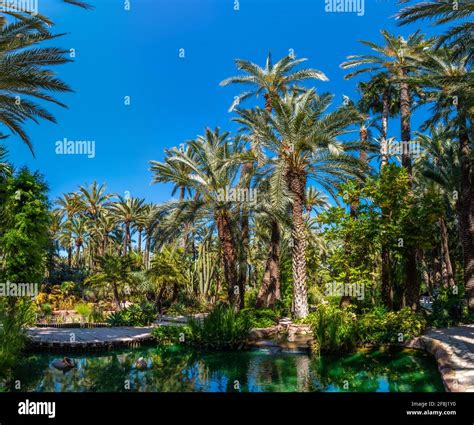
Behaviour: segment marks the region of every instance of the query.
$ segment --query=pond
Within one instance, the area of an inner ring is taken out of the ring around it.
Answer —
[[[66,372],[58,370],[51,364],[64,356],[56,354],[30,354],[14,374],[22,383],[22,391],[49,392],[120,392],[124,391],[161,392],[305,392],[311,391],[328,392],[354,391],[359,392],[443,392],[444,388],[434,359],[424,352],[403,349],[361,351],[339,356],[324,355],[320,357],[301,354],[271,354],[265,351],[215,352],[200,352],[176,346],[161,347],[143,347],[135,349],[112,351],[103,353],[70,355],[77,367]],[[135,364],[141,356],[145,359],[149,367],[145,370],[138,370]]]

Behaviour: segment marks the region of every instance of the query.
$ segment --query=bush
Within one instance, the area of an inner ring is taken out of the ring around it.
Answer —
[[[303,322],[311,326],[314,336],[314,351],[320,351],[333,352],[343,350],[347,351],[353,348],[356,344],[356,316],[351,307],[344,309],[338,307],[327,303],[318,306],[315,312],[307,316]]]
[[[225,350],[238,349],[243,347],[248,336],[251,326],[248,317],[236,313],[233,308],[225,304],[218,304],[208,316],[201,320],[192,319],[189,323],[192,339],[191,344],[208,349]]]
[[[446,327],[453,326],[462,321],[467,315],[464,305],[464,291],[462,290],[455,294],[451,288],[441,288],[432,306],[432,311],[428,319],[430,325],[434,327]]]
[[[256,309],[248,308],[240,311],[240,315],[248,320],[250,324],[251,328],[265,328],[273,326],[277,324],[279,319],[278,313],[274,310],[266,308]]]
[[[117,326],[128,326],[128,320],[125,316],[125,312],[126,311],[122,310],[120,311],[116,311],[110,314],[107,318],[107,323],[112,326],[116,327]]]
[[[426,326],[426,321],[421,313],[414,314],[410,308],[406,307],[397,312],[387,312],[384,307],[375,307],[374,309],[359,316],[358,323],[358,339],[361,344],[377,344],[405,342],[421,334]]]
[[[189,326],[169,326],[160,326],[153,329],[152,334],[158,343],[165,345],[176,344],[192,344],[192,334],[191,330]]]
[[[75,309],[75,310],[81,317],[83,321],[85,321],[89,320],[89,318],[92,312],[92,308],[87,304],[83,303],[76,304]]]
[[[47,303],[43,304],[42,304],[40,308],[43,316],[47,317],[52,315],[53,311],[51,304]]]
[[[112,326],[147,326],[151,324],[156,318],[156,313],[154,305],[150,303],[145,303],[138,305],[134,304],[125,309],[111,313],[107,319],[107,323],[108,323]]]

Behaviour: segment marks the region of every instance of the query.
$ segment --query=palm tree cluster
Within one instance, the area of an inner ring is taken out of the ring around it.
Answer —
[[[145,204],[144,200],[127,196],[125,197],[107,193],[105,185],[100,185],[95,181],[89,186],[82,186],[75,192],[65,194],[56,200],[56,207],[53,212],[55,233],[53,237],[57,241],[57,250],[62,250],[66,253],[68,267],[85,268],[92,271],[97,270],[99,259],[107,254],[121,256],[125,256],[133,251],[132,244],[134,237],[137,241],[137,247],[136,252],[144,263],[148,264],[149,252],[142,251],[142,239],[146,238],[145,246],[149,247],[150,235],[144,232],[150,228],[149,223],[152,206]]]
[[[214,235],[229,301],[237,310],[244,307],[245,293],[256,274],[255,258],[264,265],[259,276],[257,306],[273,306],[281,297],[282,260],[287,252],[291,257],[292,314],[298,319],[308,315],[308,242],[322,238],[314,229],[308,193],[317,194],[313,205],[323,204],[323,196],[328,195],[340,202],[340,184],[351,181],[360,186],[367,177],[376,175],[390,163],[399,163],[408,175],[410,203],[434,193],[443,199],[445,208],[439,219],[439,246],[428,252],[413,240],[406,242],[398,267],[383,240],[376,264],[380,263],[380,293],[384,304],[390,309],[394,308],[395,275],[402,273],[402,305],[408,306],[414,311],[418,310],[421,290],[431,283],[439,265],[443,279],[434,280],[440,284],[456,288],[455,265],[460,264],[457,275],[462,277],[469,308],[474,310],[474,275],[471,129],[473,107],[472,52],[466,45],[472,45],[472,23],[461,23],[439,37],[427,38],[418,31],[405,38],[382,31],[383,43],[361,42],[373,52],[349,57],[340,67],[352,70],[345,78],[369,76],[358,83],[360,101],[346,101],[339,107],[331,107],[333,96],[302,85],[302,81],[328,79],[321,70],[295,68],[306,60],[289,55],[274,63],[269,53],[264,67],[245,60],[236,60],[236,66],[243,74],[223,80],[220,85],[240,84],[251,88],[235,97],[229,111],[235,113],[233,120],[242,127],[236,135],[207,128],[204,134],[176,148],[167,150],[164,161],[150,161],[155,182],[173,183],[175,192],[179,189],[180,197],[157,207],[155,234],[157,248],[178,240],[183,248],[192,252],[203,241]],[[399,13],[401,25],[422,18],[434,18],[440,24],[466,18],[473,12],[471,2],[460,2],[457,12],[447,10],[449,1],[440,0],[410,6]],[[396,117],[400,118],[400,142],[403,148],[399,155],[389,154],[396,137],[390,137],[389,121]],[[412,116],[417,108],[429,109],[429,118],[414,132],[412,128]],[[222,193],[242,194],[257,190],[258,202],[252,204],[243,198],[222,197]],[[264,105],[246,109],[241,106],[246,99],[264,97]],[[381,217],[390,218],[393,212],[382,206]],[[411,150],[414,141],[421,146],[421,156]],[[350,208],[353,215],[360,201],[353,198]]]

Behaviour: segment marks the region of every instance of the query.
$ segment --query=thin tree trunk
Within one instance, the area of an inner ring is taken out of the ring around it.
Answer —
[[[386,242],[382,240],[381,253],[382,270],[381,277],[381,290],[382,300],[384,304],[389,310],[393,310],[393,290],[391,282],[390,255],[388,247]],[[388,163],[388,147],[387,143],[389,110],[390,101],[388,85],[383,92],[382,119],[382,131],[381,154],[381,171]],[[387,211],[386,211],[382,208],[382,218],[388,218]]]
[[[145,250],[144,257],[145,269],[147,270],[149,269],[149,265],[150,247],[150,236],[148,235],[146,235]]]
[[[68,259],[68,267],[71,268],[72,266],[72,247],[68,247],[67,251]]]
[[[293,314],[296,319],[307,317],[308,313],[307,284],[306,256],[306,231],[303,218],[304,200],[305,195],[306,177],[304,172],[295,172],[289,171],[287,177],[288,187],[292,196],[293,201],[292,216],[293,214],[292,233],[293,246],[292,251],[293,285]]]
[[[474,192],[471,180],[472,165],[471,162],[471,151],[467,127],[466,116],[459,101],[458,108],[459,132],[461,167],[461,183],[460,204],[461,216],[460,214],[461,240],[463,251],[463,257],[465,294],[469,310],[474,312],[474,209]]]
[[[239,277],[238,281],[239,291],[242,295],[240,297],[240,309],[244,309],[245,298],[244,296],[246,288],[248,284],[248,269],[249,237],[249,211],[248,206],[244,200],[242,207],[240,223],[241,227],[241,250],[240,254]],[[242,180],[244,181],[245,187],[249,192],[250,189],[250,176],[253,166],[252,162],[246,162],[242,169]]]
[[[138,232],[138,254],[141,254],[142,248],[142,232],[141,227]]]
[[[232,304],[237,311],[241,304],[240,296],[244,295],[240,293],[240,289],[237,284],[237,275],[236,264],[237,258],[235,245],[230,220],[226,212],[219,212],[216,218],[219,239],[222,247],[223,256],[222,256],[224,268],[224,275],[227,287],[229,302]]]
[[[452,287],[455,286],[454,276],[453,271],[449,250],[449,242],[447,225],[444,217],[442,217],[439,222],[440,226],[441,248],[445,270],[445,277],[444,275],[445,282],[448,287]]]
[[[388,129],[389,107],[390,102],[389,91],[389,87],[386,87],[383,93],[382,104],[382,129],[381,152],[381,169],[388,163],[388,150],[387,141]]]
[[[274,308],[276,300],[281,300],[280,265],[280,247],[281,237],[279,224],[276,220],[272,220],[271,227],[271,237],[269,251],[267,258],[265,270],[261,286],[258,295],[256,305],[257,308],[265,307],[268,308]]]
[[[400,84],[400,103],[401,125],[402,147],[402,166],[407,170],[410,177],[410,183],[412,180],[412,164],[410,150],[411,128],[410,129],[411,107],[411,98],[408,83],[403,79]],[[417,267],[416,256],[416,247],[407,245],[405,249],[406,281],[406,290],[405,292],[407,305],[414,311],[418,310],[420,291],[420,284]],[[402,78],[407,77],[403,73]]]

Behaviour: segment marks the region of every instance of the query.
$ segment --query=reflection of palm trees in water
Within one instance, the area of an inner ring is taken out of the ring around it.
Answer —
[[[296,355],[295,359],[297,374],[297,392],[307,392],[311,390],[312,377],[310,364],[311,364],[310,357],[305,355]]]

